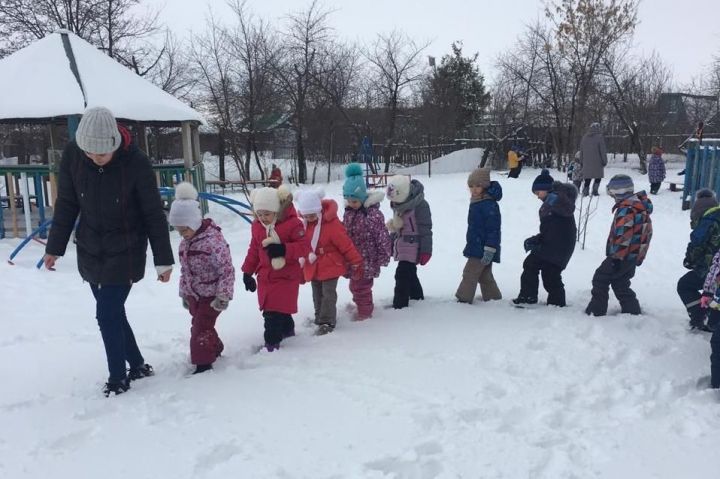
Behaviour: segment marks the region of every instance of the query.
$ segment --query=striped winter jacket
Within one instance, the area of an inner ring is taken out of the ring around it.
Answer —
[[[652,224],[650,216],[653,209],[652,203],[643,190],[617,202],[613,208],[615,215],[608,239],[606,250],[606,255],[614,259],[633,261],[639,266],[645,259],[652,235]]]

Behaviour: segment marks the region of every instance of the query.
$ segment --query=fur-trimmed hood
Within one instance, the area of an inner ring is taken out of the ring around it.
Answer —
[[[540,216],[552,214],[564,217],[573,217],[575,210],[575,204],[578,194],[577,188],[572,184],[555,181],[551,190],[545,199],[540,209]]]
[[[322,209],[322,216],[321,220],[326,223],[335,220],[339,220],[338,213],[338,205],[336,201],[332,199],[324,199],[321,201]]]
[[[380,190],[374,190],[368,192],[368,197],[364,203],[363,202],[363,207],[368,208],[375,205],[379,205],[383,201],[385,197],[385,193]]]

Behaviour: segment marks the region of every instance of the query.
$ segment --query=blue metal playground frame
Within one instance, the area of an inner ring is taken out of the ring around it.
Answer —
[[[200,198],[220,205],[232,211],[244,219],[248,224],[252,224],[252,209],[250,205],[228,197],[211,193],[202,192],[198,194]],[[48,230],[52,224],[52,219],[45,221],[35,230],[22,241],[13,251],[8,259],[8,263],[12,265],[14,259],[31,241],[36,240],[36,237],[46,238]],[[174,188],[161,187],[159,190],[161,197],[173,198],[174,194]],[[41,269],[43,262],[43,257],[36,264],[36,268]]]

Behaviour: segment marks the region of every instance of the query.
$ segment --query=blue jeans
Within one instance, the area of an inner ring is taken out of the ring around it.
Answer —
[[[124,304],[130,292],[131,285],[90,285],[96,301],[96,316],[101,333],[105,348],[109,372],[108,382],[120,382],[127,378],[126,361],[132,369],[144,365],[144,359],[138,347],[132,330],[127,320]]]

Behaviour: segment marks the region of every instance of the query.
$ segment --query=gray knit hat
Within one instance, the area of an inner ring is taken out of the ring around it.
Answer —
[[[78,147],[82,150],[89,153],[102,154],[112,153],[120,147],[121,143],[121,135],[118,129],[116,121],[111,111],[104,107],[93,107],[86,110],[78,126],[75,137]]]
[[[617,199],[619,198],[623,199],[631,196],[634,192],[634,185],[632,179],[628,175],[618,174],[611,178],[606,187],[609,195]]]
[[[479,186],[487,189],[490,185],[490,169],[486,168],[478,168],[469,175],[467,180],[468,186]]]

